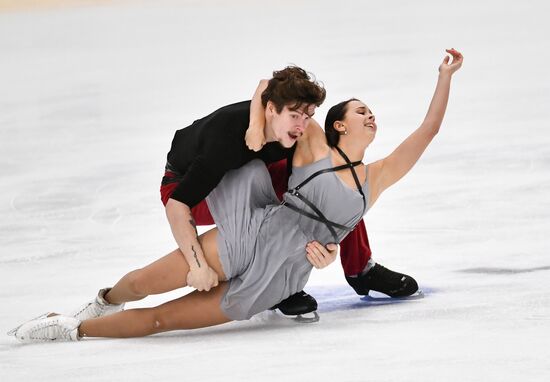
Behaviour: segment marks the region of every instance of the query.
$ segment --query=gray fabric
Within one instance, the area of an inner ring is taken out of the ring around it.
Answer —
[[[244,320],[271,307],[293,294],[303,290],[312,269],[305,255],[305,247],[308,241],[316,240],[325,245],[333,241],[330,232],[324,224],[306,217],[280,204],[273,189],[270,176],[264,163],[259,160],[254,160],[239,169],[228,172],[217,187],[207,196],[207,202],[219,231],[217,239],[220,259],[225,273],[229,280],[229,287],[221,303],[222,310],[231,319]],[[301,193],[317,206],[329,220],[348,226],[355,226],[362,217],[363,200],[359,193],[345,184],[333,171],[318,176],[302,188]],[[329,156],[306,166],[295,168],[289,182],[290,189],[318,170],[333,167]],[[300,200],[286,193],[284,199],[301,209],[310,210]],[[342,240],[348,232],[336,228],[337,236]],[[362,190],[368,195],[366,181]]]

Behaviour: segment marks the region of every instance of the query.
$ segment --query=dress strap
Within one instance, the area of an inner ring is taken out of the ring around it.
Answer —
[[[292,189],[294,190],[298,190],[314,178],[324,173],[333,172],[341,170],[362,164],[361,160],[355,162],[346,164],[331,168],[326,168],[318,171],[314,173],[307,178],[297,186]]]
[[[321,174],[338,171],[349,168],[352,172],[354,179],[363,198],[363,215],[366,208],[366,200],[354,168],[362,163],[362,161],[351,162],[339,147],[335,147],[347,163],[346,164],[330,168],[326,168],[315,172],[298,185],[292,189],[287,191],[289,194],[298,198],[312,210],[314,214],[297,207],[285,201],[281,203],[294,211],[314,220],[321,222],[326,225],[327,228],[333,237],[335,243],[340,243],[334,227],[346,231],[351,231],[356,227],[350,227],[328,220],[320,210],[310,201],[303,195],[299,191],[302,187]]]
[[[362,189],[362,186],[360,182],[354,167],[347,156],[337,145],[336,148],[339,153],[347,163],[348,164],[353,177],[357,187],[357,191],[361,194],[363,201],[363,210],[361,216],[363,216],[366,210],[366,198]],[[356,163],[358,162],[353,162]]]

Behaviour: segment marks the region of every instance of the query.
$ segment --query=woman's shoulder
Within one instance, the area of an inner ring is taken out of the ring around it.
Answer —
[[[309,123],[304,133],[304,137],[309,140],[314,139],[321,139],[321,138],[326,142],[324,131],[320,125],[314,118],[310,119]]]
[[[302,166],[316,161],[327,156],[330,149],[329,148],[326,142],[324,131],[316,121],[312,119],[306,129],[303,136],[299,139],[294,157],[293,164],[295,166]]]
[[[312,118],[309,124],[304,135],[305,140],[310,149],[315,156],[326,156],[329,149],[324,131],[318,123]]]

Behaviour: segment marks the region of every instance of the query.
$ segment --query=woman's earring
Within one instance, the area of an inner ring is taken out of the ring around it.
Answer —
[[[348,131],[347,133],[347,129],[346,128],[343,132],[339,132],[340,135],[347,135]]]

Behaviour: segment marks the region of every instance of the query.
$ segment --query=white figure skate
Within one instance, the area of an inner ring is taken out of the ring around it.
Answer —
[[[71,314],[69,315],[75,318],[82,321],[89,319],[100,317],[108,315],[122,311],[124,308],[124,303],[120,304],[111,304],[107,302],[104,298],[106,294],[111,288],[104,288],[99,291],[95,299],[85,304]]]
[[[67,341],[76,341],[80,340],[78,333],[78,328],[81,323],[81,321],[73,317],[58,315],[48,317],[48,314],[44,314],[37,318],[29,321],[21,325],[8,333],[8,334],[13,335],[20,341],[25,343],[38,342]]]

